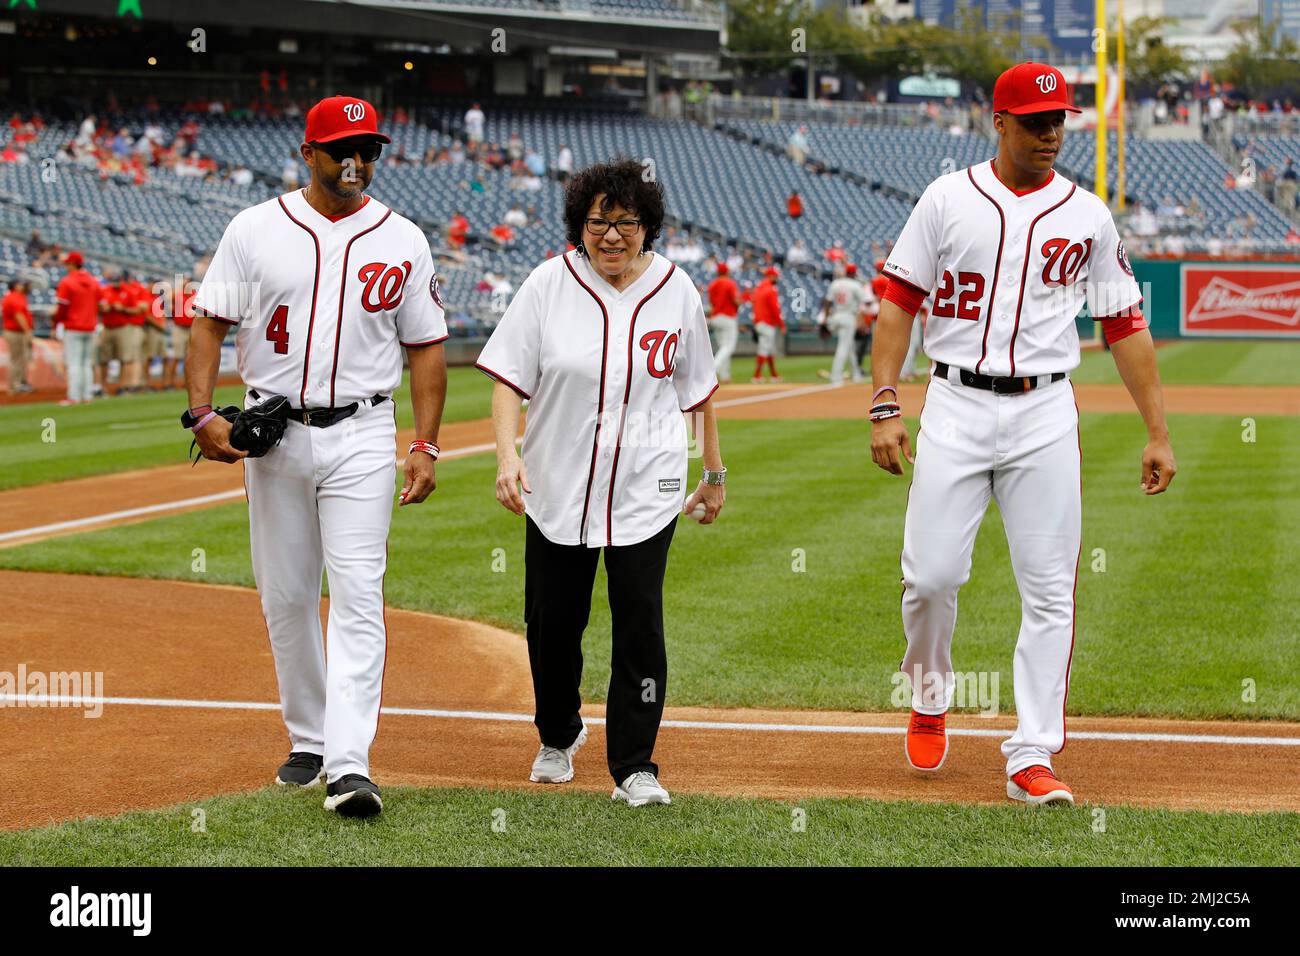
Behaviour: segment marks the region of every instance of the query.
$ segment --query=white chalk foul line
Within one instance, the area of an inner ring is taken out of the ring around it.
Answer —
[[[111,705],[198,709],[280,711],[278,703],[262,702],[64,695],[24,695],[0,693],[0,705],[86,707]],[[669,728],[763,732],[874,735],[902,735],[906,729],[902,727],[682,720],[665,719],[660,726]],[[1300,737],[1282,737],[1089,731],[1069,732],[1070,739],[1079,740],[1300,747]],[[394,707],[381,708],[382,715],[499,722],[532,722],[532,715],[519,713]],[[1011,730],[959,728],[949,728],[948,733],[954,736],[1005,738],[1011,736]],[[584,722],[594,725],[605,724],[605,718],[584,715]]]
[[[244,495],[244,490],[240,488],[212,494],[111,512],[0,533],[0,544],[25,538],[57,534],[97,525],[202,506],[235,499]],[[719,401],[714,405],[719,408],[778,400],[827,390],[832,387],[825,384]],[[439,460],[451,459],[495,450],[495,443],[483,443],[442,452]],[[399,467],[405,463],[405,458],[398,460]]]
[[[717,401],[713,404],[715,408],[723,408],[772,401],[800,396],[829,390],[834,387],[829,385],[814,385],[805,387]]]
[[[1,533],[0,543],[12,540],[58,533],[96,525],[216,503],[244,496],[245,492],[243,487],[222,492],[112,512]],[[486,443],[445,451],[440,456],[440,460],[462,457],[495,449],[495,443]],[[401,459],[398,466],[405,462]]]

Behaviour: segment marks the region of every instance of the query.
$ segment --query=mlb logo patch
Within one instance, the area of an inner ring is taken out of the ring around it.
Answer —
[[[660,493],[668,493],[679,492],[681,488],[681,479],[675,478],[671,479],[658,479],[658,487]]]

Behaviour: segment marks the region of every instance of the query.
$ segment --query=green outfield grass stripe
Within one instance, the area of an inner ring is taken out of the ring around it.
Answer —
[[[135,508],[40,526],[0,533],[0,542],[63,532],[105,523],[110,523],[151,514],[158,514],[216,503],[245,496],[245,489],[239,488],[228,491]],[[484,443],[441,453],[438,460],[469,456],[495,450],[495,443]],[[399,468],[405,465],[406,458],[396,461]]]
[[[88,695],[23,695],[0,693],[0,704],[41,707],[52,705],[75,707],[108,705],[241,710],[280,710],[277,703],[153,698],[103,697]],[[712,721],[665,719],[660,725],[667,728],[764,732],[873,735],[902,735],[906,728],[852,725],[789,724],[764,722]],[[1300,746],[1300,738],[1251,736],[1097,731],[1070,732],[1073,739],[1113,741],[1265,746]],[[462,711],[425,708],[384,707],[380,712],[385,715],[498,722],[533,722],[534,716],[526,713]],[[949,728],[947,732],[951,736],[1000,738],[1010,737],[1013,731],[1008,729]],[[605,718],[584,715],[584,723],[604,726]]]

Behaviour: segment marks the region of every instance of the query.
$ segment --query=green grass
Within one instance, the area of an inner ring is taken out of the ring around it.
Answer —
[[[1300,343],[1250,340],[1222,340],[1210,342],[1187,340],[1178,340],[1161,345],[1156,352],[1162,382],[1172,385],[1245,385],[1300,386]],[[1112,354],[1102,351],[1083,352],[1081,365],[1071,377],[1078,383],[1121,384]]]
[[[176,422],[184,398],[181,392],[109,398],[84,407],[60,408],[52,403],[0,406],[0,490],[42,483],[184,462],[189,443]],[[1300,343],[1236,341],[1203,342],[1185,341],[1163,346],[1158,353],[1162,377],[1167,384],[1300,385]],[[449,369],[448,405],[443,419],[448,422],[485,418],[490,414],[491,381],[471,367]],[[831,355],[782,357],[778,366],[783,378],[791,384],[824,382],[817,371],[830,369]],[[1111,355],[1088,351],[1073,378],[1080,383],[1120,383]],[[400,428],[413,425],[406,382],[396,395]],[[748,382],[753,370],[753,358],[745,357],[733,361],[733,382]],[[237,387],[219,389],[217,403],[238,403],[243,390]],[[923,355],[918,360],[918,372],[928,366]],[[55,440],[49,441],[51,421]]]
[[[0,490],[135,469],[185,463],[190,441],[177,422],[187,398],[180,391],[102,399],[89,405],[63,408],[51,403],[0,406]],[[491,380],[471,367],[449,368],[448,400],[443,419],[446,423],[490,416]],[[413,427],[407,378],[396,394],[399,428]],[[216,404],[241,404],[243,392],[242,386],[218,388]]]
[[[343,820],[321,809],[320,794],[270,788],[252,794],[219,797],[155,812],[135,813],[112,819],[86,819],[37,830],[0,833],[0,866],[240,866],[433,865],[658,865],[1201,866],[1294,866],[1299,860],[1300,814],[1243,815],[1109,807],[1039,808],[813,799],[798,803],[676,795],[672,806],[631,809],[600,794],[553,791],[544,793],[471,789],[385,789],[385,813],[371,821]],[[205,832],[193,831],[198,809]],[[803,831],[796,830],[797,811],[802,811]]]
[[[1268,341],[1234,340],[1204,341],[1180,340],[1161,345],[1156,354],[1163,383],[1173,385],[1284,385],[1300,387],[1300,343]],[[1082,384],[1122,384],[1111,354],[1100,349],[1082,352],[1081,366],[1072,373],[1073,380]],[[777,359],[778,369],[785,380],[791,383],[824,383],[817,370],[830,370],[832,355],[797,355]],[[738,357],[733,360],[733,382],[748,382],[753,373],[753,357]],[[917,371],[924,372],[930,366],[923,354],[917,358]]]
[[[1236,418],[1172,416],[1171,427],[1181,470],[1170,493],[1149,499],[1137,490],[1143,430],[1137,416],[1083,416],[1084,550],[1080,568],[1078,630],[1069,706],[1072,713],[1254,719],[1300,717],[1300,657],[1294,650],[1300,627],[1300,578],[1291,571],[1300,524],[1294,477],[1300,470],[1300,418],[1260,418],[1256,443],[1245,444]],[[868,462],[865,427],[853,421],[732,421],[722,422],[722,446],[731,474],[726,512],[713,528],[680,521],[665,586],[672,705],[890,709],[892,679],[904,645],[899,614],[899,557],[907,482],[879,472]],[[523,525],[493,499],[494,460],[489,455],[440,464],[438,490],[428,504],[400,510],[394,520],[386,593],[390,604],[522,629]],[[0,551],[0,567],[197,580],[251,586],[246,510],[242,503]],[[971,582],[962,590],[955,642],[956,669],[999,673],[1001,710],[1013,711],[1011,663],[1020,610],[999,516],[992,509],[977,540]],[[601,572],[586,642],[585,697],[602,700],[609,675],[610,620]],[[194,547],[207,551],[207,573],[190,572]],[[1243,680],[1254,681],[1255,700],[1243,701]],[[498,547],[507,559],[503,573],[492,571]],[[806,571],[793,570],[801,550]]]

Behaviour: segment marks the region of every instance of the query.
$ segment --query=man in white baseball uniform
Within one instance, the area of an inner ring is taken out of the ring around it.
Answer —
[[[850,371],[853,383],[861,382],[864,376],[854,357],[854,341],[860,315],[866,300],[866,292],[858,279],[856,264],[835,267],[836,276],[831,283],[821,306],[820,316],[824,316],[824,323],[829,331],[836,337],[836,348],[830,374],[830,385],[843,386],[846,366]]]
[[[205,458],[234,463],[244,455],[229,444],[231,426],[210,408],[223,336],[232,325],[237,329],[238,364],[249,407],[280,395],[292,406],[283,440],[265,455],[244,462],[253,567],[271,644],[292,753],[275,778],[278,783],[305,786],[327,780],[325,808],[350,816],[371,816],[383,809],[379,790],[370,779],[369,749],[377,730],[387,643],[383,590],[395,481],[395,412],[391,396],[403,378],[402,347],[409,358],[416,437],[408,452],[401,504],[418,504],[434,489],[438,431],[447,387],[442,342],[448,335],[428,241],[418,226],[365,194],[387,135],[380,134],[375,107],[356,97],[333,96],[310,109],[300,152],[311,172],[310,185],[240,212],[227,227],[195,299],[195,318],[185,365],[190,407],[184,418]],[[319,610],[323,569],[329,576],[328,648],[323,648]]]
[[[993,105],[999,141],[996,159],[939,178],[926,188],[885,265],[889,280],[877,325],[872,362],[878,388],[871,412],[873,461],[892,474],[903,474],[902,458],[915,462],[904,531],[902,615],[908,646],[901,667],[912,682],[912,712],[906,737],[906,758],[916,770],[939,770],[947,754],[946,714],[953,698],[952,640],[959,588],[969,577],[973,544],[990,499],[997,499],[1023,607],[1014,661],[1015,733],[1003,743],[1009,797],[1030,803],[1073,802],[1072,791],[1054,774],[1051,759],[1066,744],[1065,708],[1075,635],[1075,589],[1081,538],[1079,419],[1068,373],[1080,363],[1075,321],[1085,301],[1105,332],[1122,377],[1150,434],[1142,456],[1142,489],[1150,496],[1165,491],[1175,472],[1152,340],[1140,311],[1141,294],[1104,201],[1054,172],[1067,110],[1075,111],[1062,73],[1041,63],[1021,63],[1002,74],[995,87]],[[932,289],[934,298],[924,337],[925,352],[934,362],[913,459],[894,384],[904,359],[913,315]]]

